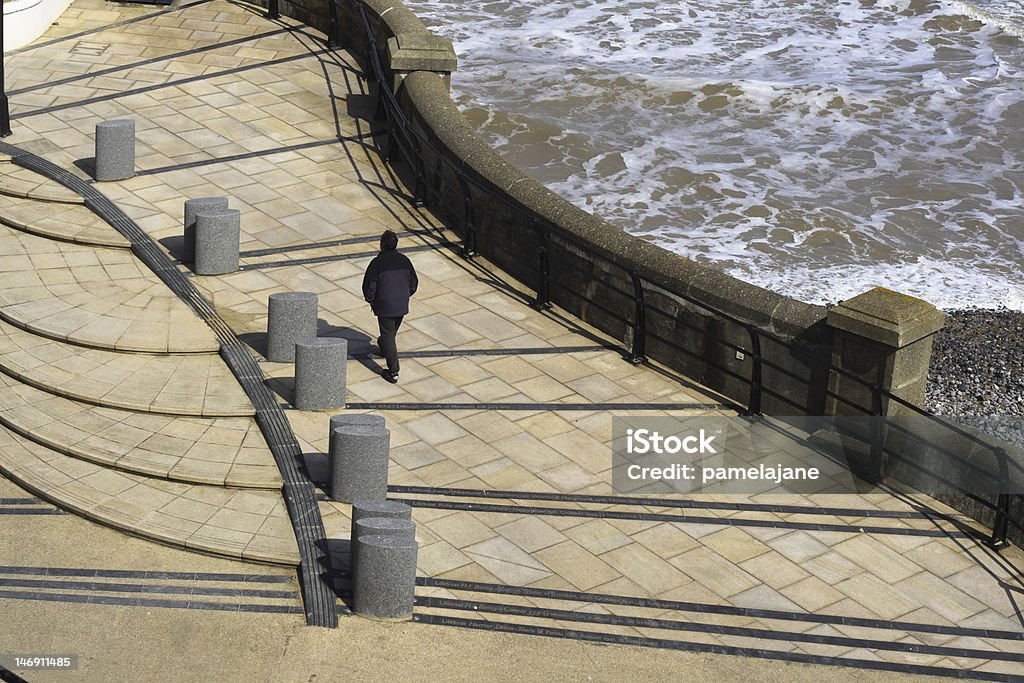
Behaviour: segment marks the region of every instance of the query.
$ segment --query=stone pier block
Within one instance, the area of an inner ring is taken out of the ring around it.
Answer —
[[[361,616],[384,620],[407,620],[412,617],[414,598],[418,545],[415,541],[395,536],[365,535],[358,539],[357,563],[355,567],[353,587],[354,611]]]
[[[324,410],[344,407],[346,402],[347,354],[347,340],[335,338],[316,338],[295,343],[295,407],[301,410]]]
[[[135,175],[135,122],[131,119],[118,119],[97,123],[95,130],[95,180],[100,181],[115,181],[128,179]]]
[[[270,294],[268,304],[268,323],[267,360],[274,362],[291,362],[295,361],[296,343],[317,338],[318,304],[317,294],[310,292],[285,292]]]
[[[195,227],[195,251],[194,272],[199,275],[217,275],[235,272],[239,269],[240,211],[231,209],[207,210],[196,215]]]
[[[184,206],[183,235],[184,239],[183,250],[183,260],[187,263],[193,263],[195,255],[195,223],[197,215],[206,211],[216,211],[228,209],[228,199],[224,197],[205,197],[186,200]]]
[[[381,426],[342,426],[335,430],[330,457],[331,483],[331,496],[333,500],[349,503],[368,501],[384,501],[387,493],[390,437],[390,432]]]
[[[827,311],[826,324],[833,329],[832,365],[840,368],[862,380],[858,381],[833,371],[829,378],[829,391],[844,398],[847,403],[830,396],[827,403],[827,415],[864,415],[864,410],[849,406],[849,402],[869,411],[872,406],[872,393],[868,385],[873,384],[917,405],[923,405],[930,361],[933,335],[944,326],[944,314],[934,306],[922,300],[884,288],[876,288],[847,300]],[[897,416],[907,412],[898,403],[882,398],[882,415]]]

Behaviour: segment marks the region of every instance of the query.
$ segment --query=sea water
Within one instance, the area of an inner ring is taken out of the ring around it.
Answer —
[[[922,297],[946,309],[1004,306],[1024,311],[1024,0],[716,0],[661,2],[634,0],[407,0],[410,7],[438,32],[453,39],[461,62],[451,84],[457,103],[483,136],[512,162],[576,204],[635,234],[690,258],[715,264],[732,275],[812,303],[835,302],[880,285]]]

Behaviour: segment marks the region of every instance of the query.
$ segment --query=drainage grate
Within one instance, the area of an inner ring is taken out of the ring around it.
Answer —
[[[109,44],[83,41],[78,41],[71,47],[70,52],[73,54],[93,56],[102,56],[109,46]]]

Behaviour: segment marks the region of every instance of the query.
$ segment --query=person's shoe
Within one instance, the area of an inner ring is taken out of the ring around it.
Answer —
[[[398,382],[398,372],[392,372],[389,370],[383,370],[381,376],[388,382],[394,384]]]

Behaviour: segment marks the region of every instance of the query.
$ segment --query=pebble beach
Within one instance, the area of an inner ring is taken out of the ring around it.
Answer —
[[[1024,313],[1005,309],[990,310],[975,309],[947,312],[946,327],[935,335],[925,407],[938,414],[952,417],[1024,447]]]

